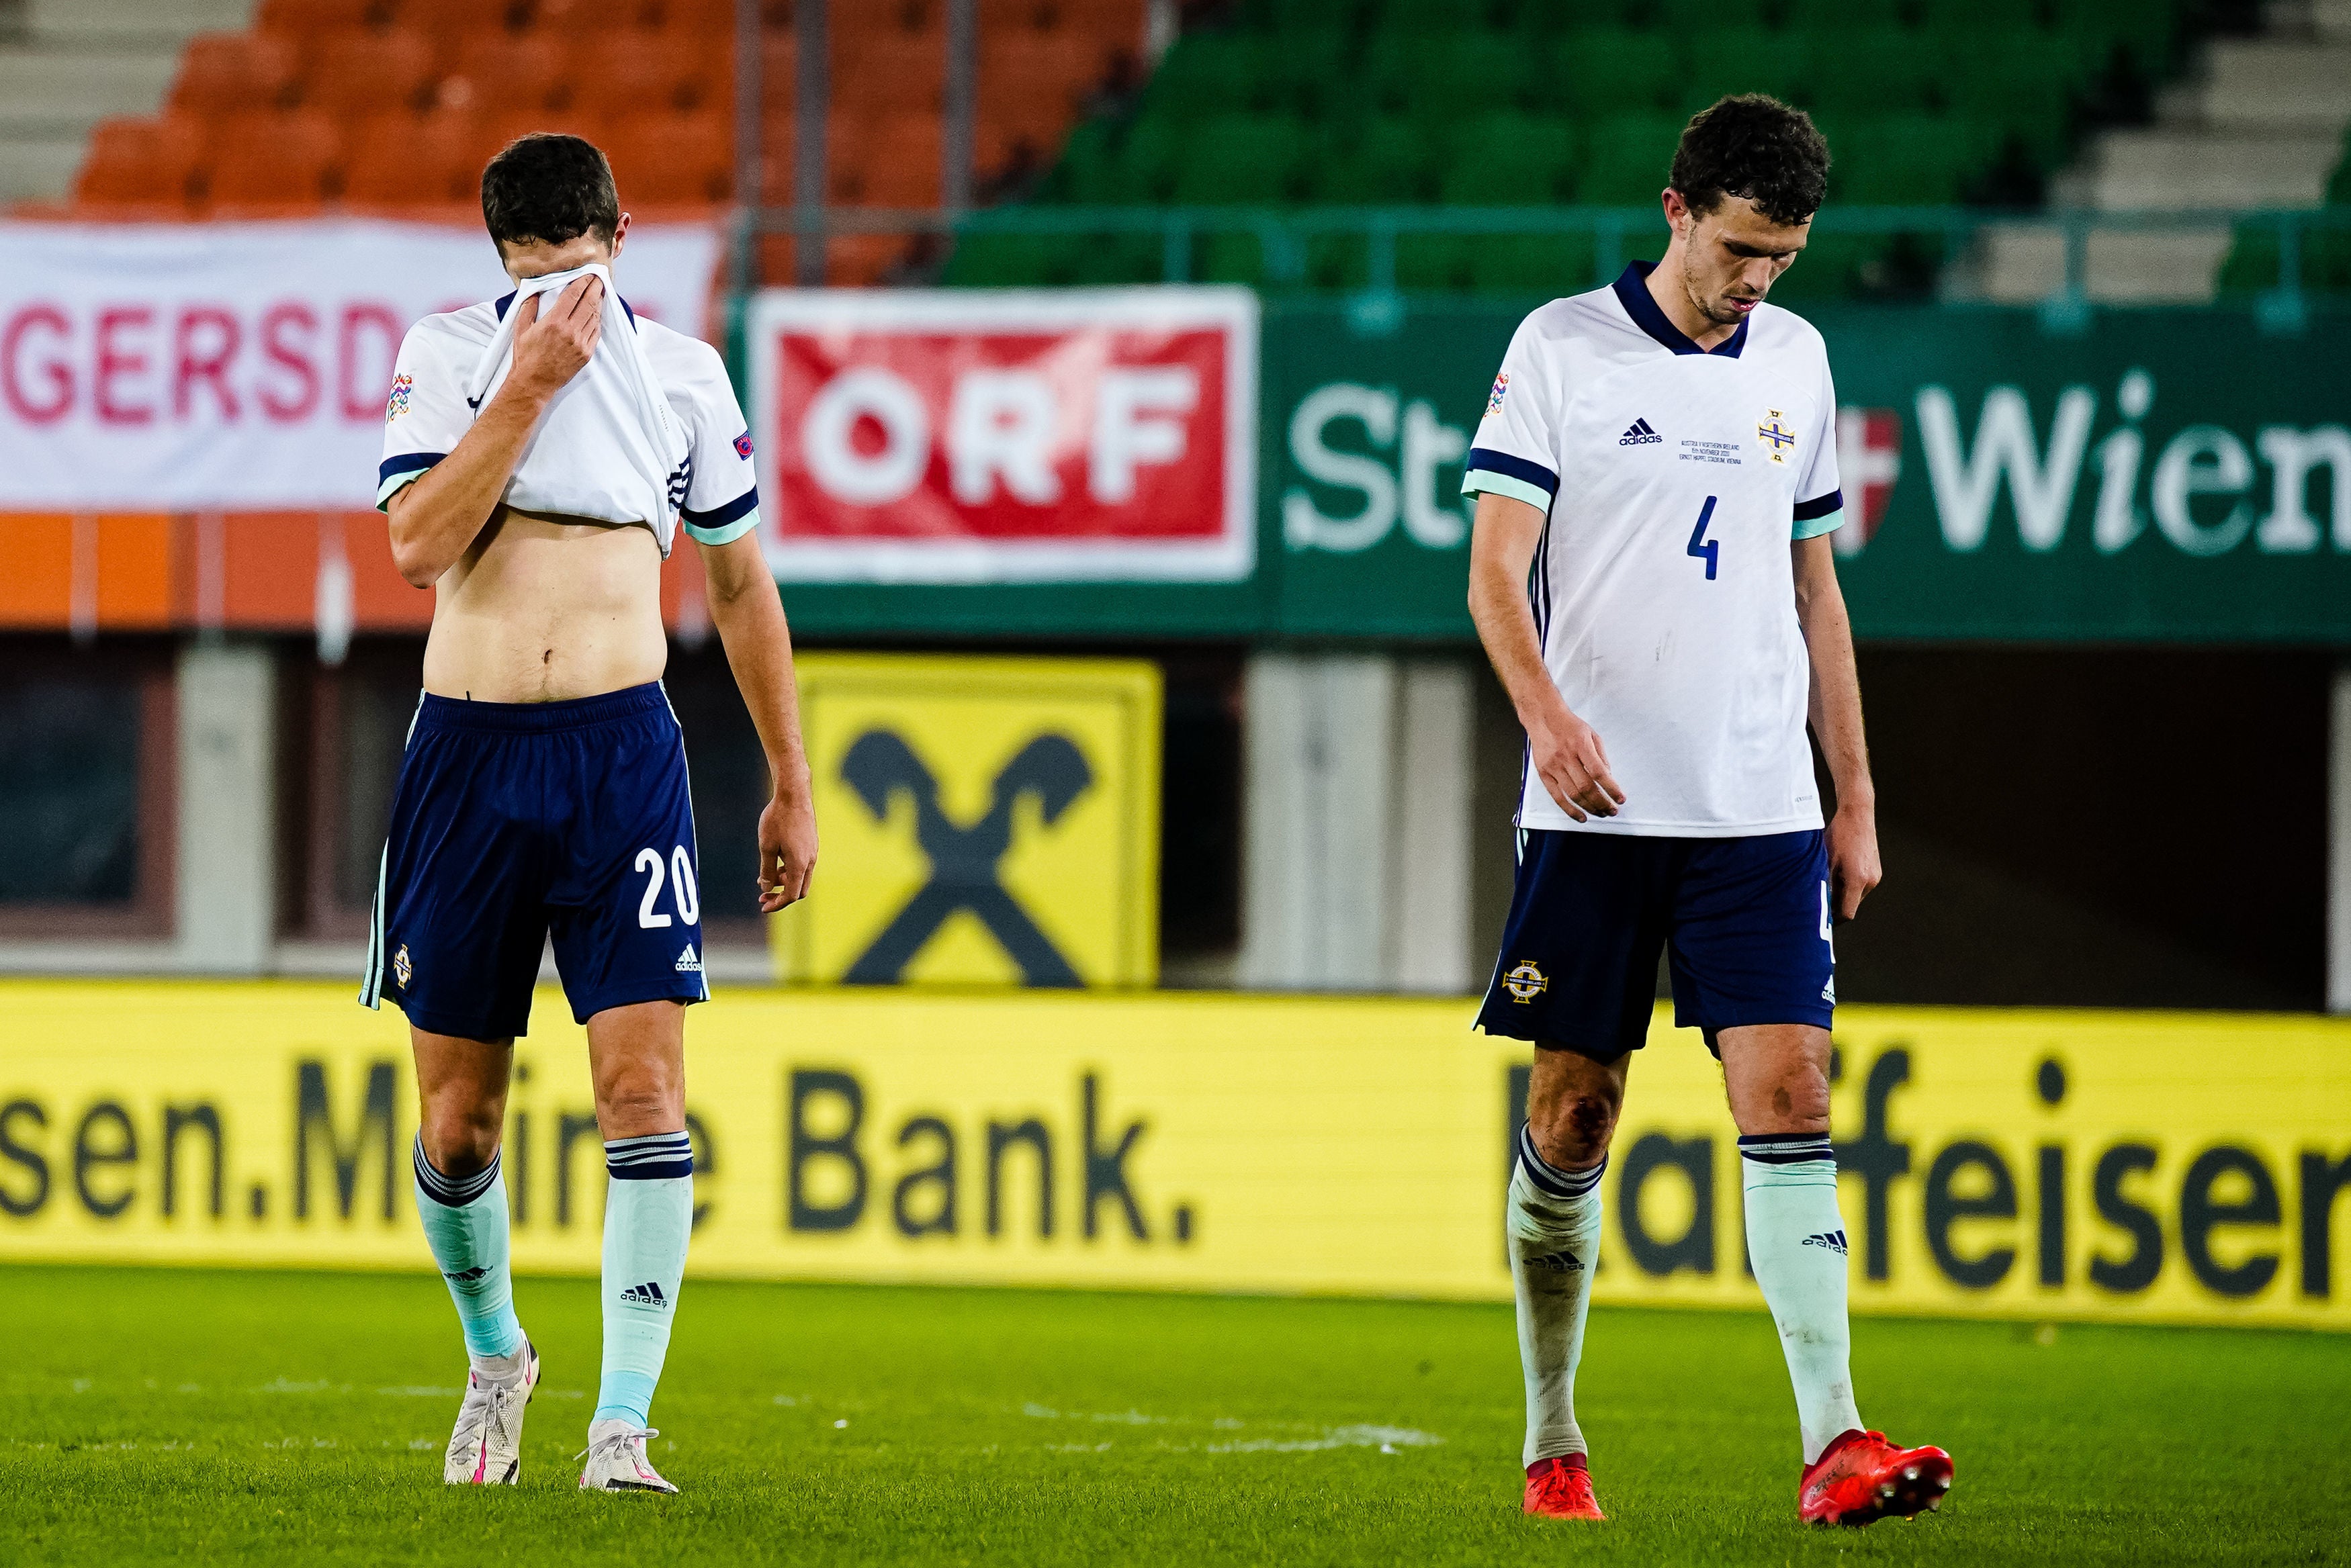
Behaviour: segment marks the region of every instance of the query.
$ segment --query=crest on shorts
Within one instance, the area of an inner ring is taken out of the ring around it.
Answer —
[[[413,971],[408,947],[403,943],[394,956],[393,968],[398,983],[403,990],[408,986]]]
[[[414,381],[412,374],[401,372],[392,381],[386,405],[385,421],[388,425],[409,410]]]
[[[1517,1002],[1523,1004],[1531,1002],[1547,989],[1548,980],[1537,964],[1531,961],[1521,961],[1503,975],[1503,987]]]
[[[1786,423],[1783,410],[1767,409],[1764,419],[1757,427],[1758,442],[1771,463],[1784,465],[1787,454],[1796,446],[1798,436]]]
[[[1500,411],[1510,383],[1510,375],[1505,371],[1498,375],[1491,389],[1486,410],[1486,415],[1489,417]]]

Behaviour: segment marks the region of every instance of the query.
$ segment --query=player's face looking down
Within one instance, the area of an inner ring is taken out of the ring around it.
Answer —
[[[517,282],[601,263],[610,267],[623,249],[631,215],[623,212],[609,244],[591,231],[558,244],[528,240],[498,243],[502,264],[509,277]]]
[[[1727,194],[1706,213],[1694,212],[1677,192],[1668,189],[1662,197],[1674,236],[1656,275],[1666,282],[1669,296],[1659,300],[1672,319],[1703,345],[1709,348],[1742,322],[1807,243],[1810,223],[1779,224],[1759,212],[1750,198]],[[1690,330],[1703,322],[1705,330]]]

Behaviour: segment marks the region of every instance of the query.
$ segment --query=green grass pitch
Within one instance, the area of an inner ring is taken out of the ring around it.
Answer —
[[[1519,1515],[1520,1386],[1510,1313],[1504,1306],[690,1282],[656,1412],[655,1461],[685,1490],[675,1499],[580,1495],[573,1487],[599,1362],[597,1302],[590,1281],[524,1279],[517,1301],[548,1368],[528,1421],[521,1486],[482,1492],[444,1489],[437,1473],[463,1369],[452,1311],[434,1278],[11,1267],[12,1328],[0,1364],[0,1561],[82,1564],[141,1561],[652,1564],[681,1562],[1196,1563],[2306,1563],[2351,1561],[2351,1343],[2312,1334],[1865,1320],[1855,1332],[1862,1411],[1902,1439],[1939,1441],[1956,1454],[1959,1485],[1941,1514],[1853,1532],[1808,1531],[1794,1522],[1795,1429],[1775,1337],[1763,1316],[1601,1308],[1593,1313],[1579,1399],[1608,1525],[1531,1522]]]

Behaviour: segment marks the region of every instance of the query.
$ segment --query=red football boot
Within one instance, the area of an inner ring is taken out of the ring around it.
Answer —
[[[1562,1458],[1542,1459],[1529,1467],[1523,1509],[1529,1516],[1567,1520],[1604,1521],[1607,1516],[1602,1511],[1593,1494],[1585,1455],[1574,1454]]]
[[[1938,1508],[1952,1485],[1953,1463],[1947,1452],[1936,1447],[1899,1449],[1876,1431],[1848,1430],[1831,1442],[1814,1463],[1803,1469],[1800,1484],[1800,1518],[1806,1522],[1863,1526],[1889,1516],[1909,1518]]]

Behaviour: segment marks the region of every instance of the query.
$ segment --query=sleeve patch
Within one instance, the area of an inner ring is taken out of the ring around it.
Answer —
[[[414,385],[413,375],[403,372],[394,378],[388,396],[385,413],[385,423],[389,425],[408,411]]]
[[[733,446],[739,458],[748,462],[753,458],[754,447],[751,434],[747,429],[734,439]]]
[[[1486,416],[1489,418],[1500,411],[1510,385],[1510,375],[1506,370],[1498,375],[1491,389],[1486,410]]]

